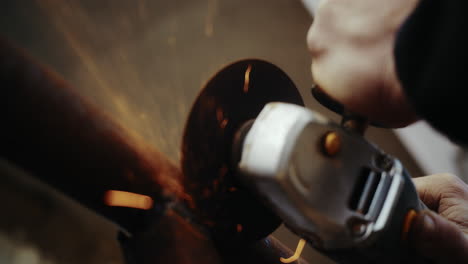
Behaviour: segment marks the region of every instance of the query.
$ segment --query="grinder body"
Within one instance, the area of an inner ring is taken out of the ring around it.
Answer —
[[[341,263],[418,263],[417,257],[411,254],[405,244],[405,235],[412,213],[426,208],[419,198],[409,175],[398,160],[386,154],[357,134],[329,121],[320,115],[304,107],[285,103],[269,103],[262,110],[251,126],[244,126],[240,134],[245,135],[236,139],[234,150],[239,151],[238,172],[244,183],[270,208],[278,215],[293,232],[304,238],[320,251]]]
[[[397,159],[387,155],[354,131],[362,131],[363,126],[356,126],[351,121],[339,125],[304,107],[301,95],[291,80],[281,69],[267,62],[254,59],[247,59],[228,65],[210,79],[200,93],[192,108],[184,131],[181,166],[183,171],[187,206],[194,214],[193,220],[206,228],[221,248],[231,248],[240,243],[251,243],[272,233],[282,222],[294,232],[305,239],[325,255],[341,263],[420,263],[421,259],[411,253],[406,245],[405,236],[414,213],[425,208],[419,199],[408,173]],[[315,93],[315,98],[323,104],[330,106],[326,96]],[[331,109],[347,116],[342,107],[333,102]]]

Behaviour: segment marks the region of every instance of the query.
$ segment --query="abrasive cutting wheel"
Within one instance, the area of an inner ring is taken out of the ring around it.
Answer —
[[[189,198],[187,203],[202,224],[207,227],[215,239],[221,242],[229,242],[250,241],[262,238],[271,233],[280,225],[281,221],[276,215],[263,205],[259,199],[236,178],[236,164],[232,162],[233,138],[240,127],[250,120],[255,119],[266,103],[271,102],[285,102],[303,105],[301,96],[291,79],[279,68],[265,61],[253,59],[248,59],[231,64],[220,71],[208,81],[196,100],[187,121],[183,138],[182,153],[182,168],[184,175],[184,185]]]

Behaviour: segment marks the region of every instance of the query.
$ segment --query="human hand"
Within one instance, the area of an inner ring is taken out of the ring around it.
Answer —
[[[455,176],[447,174],[439,174],[413,179],[420,197],[423,202],[434,212],[428,211],[424,211],[419,213],[412,222],[409,237],[410,246],[414,248],[418,254],[426,258],[434,263],[468,263],[468,186]]]
[[[307,41],[312,57],[312,73],[315,83],[330,96],[345,105],[347,109],[367,117],[371,120],[393,127],[401,127],[409,124],[417,120],[417,116],[406,98],[396,75],[393,51],[397,30],[415,7],[419,0],[352,0],[321,0],[312,10],[316,10],[314,21],[309,31]]]

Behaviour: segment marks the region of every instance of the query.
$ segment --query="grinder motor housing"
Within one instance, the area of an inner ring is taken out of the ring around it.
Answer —
[[[411,210],[418,211],[425,208],[419,198],[409,175],[398,160],[386,154],[367,141],[360,135],[328,120],[319,114],[301,106],[285,103],[273,102],[266,105],[253,123],[242,127],[232,149],[240,152],[238,165],[239,175],[247,185],[254,191],[265,204],[274,210],[291,230],[308,241],[316,248],[342,263],[358,262],[365,263],[369,262],[394,263],[417,262],[405,246],[403,230],[407,215]]]

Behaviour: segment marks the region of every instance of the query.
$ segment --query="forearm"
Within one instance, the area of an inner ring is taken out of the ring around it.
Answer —
[[[446,134],[454,140],[466,145],[468,144],[468,129],[453,121],[452,116],[464,113],[464,90],[468,80],[467,62],[468,58],[468,41],[465,36],[468,26],[468,20],[464,16],[468,6],[468,2],[461,0],[422,0],[414,11],[401,28],[397,36],[394,53],[395,57],[397,74],[407,96],[420,116],[428,120],[432,125]]]

